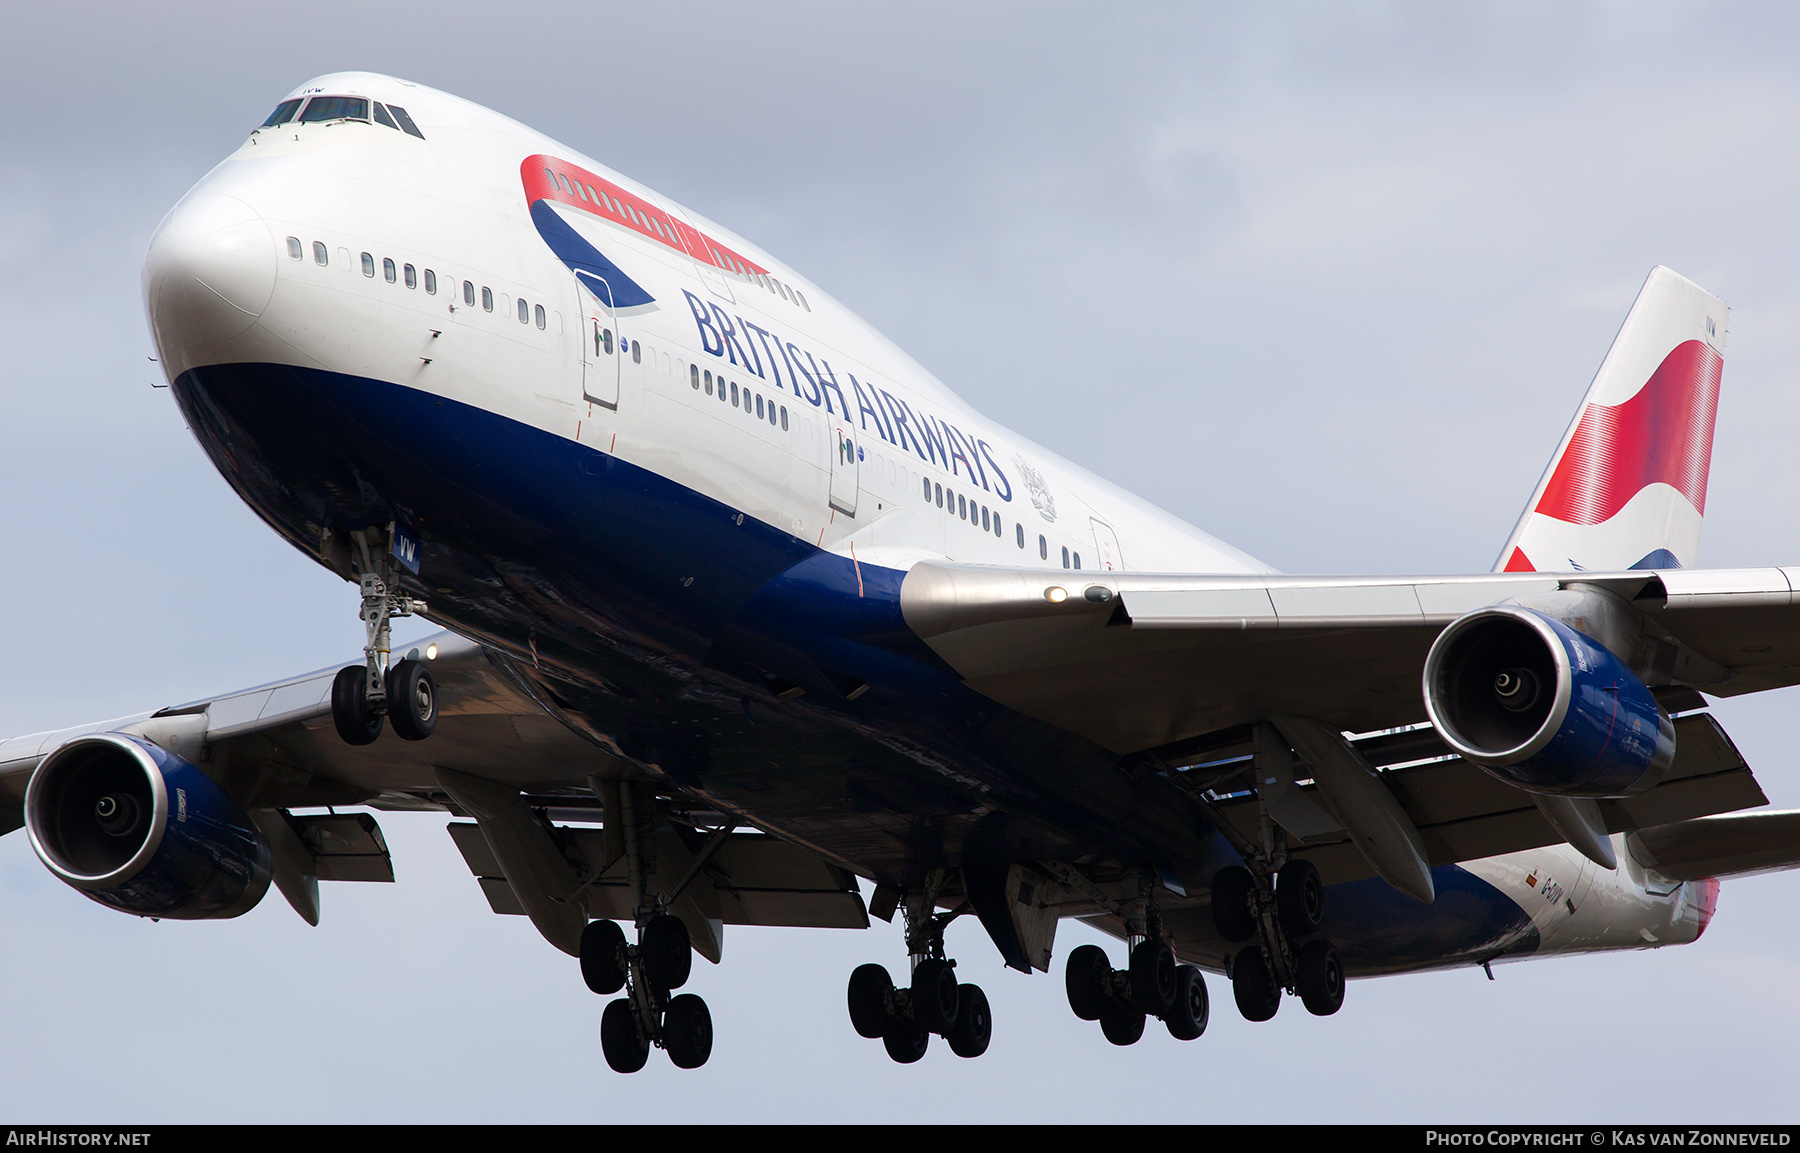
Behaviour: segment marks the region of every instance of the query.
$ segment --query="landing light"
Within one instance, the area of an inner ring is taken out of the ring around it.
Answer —
[[[427,660],[433,660],[437,659],[438,653],[438,647],[434,642],[426,647],[425,655]]]
[[[1059,586],[1052,586],[1045,589],[1044,594],[1046,600],[1052,603],[1061,603],[1065,601],[1068,595],[1065,589]]]

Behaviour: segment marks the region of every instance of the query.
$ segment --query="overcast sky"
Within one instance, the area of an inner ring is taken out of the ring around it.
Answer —
[[[349,660],[361,644],[354,591],[283,544],[232,495],[193,442],[149,358],[138,272],[159,217],[300,81],[343,68],[385,71],[465,96],[532,124],[761,243],[855,309],[992,417],[1289,572],[1486,571],[1648,271],[1664,262],[1733,305],[1702,561],[1712,566],[1800,562],[1800,284],[1800,25],[1785,5],[888,5],[346,4],[15,5],[0,45],[0,325],[0,528],[9,549],[0,579],[0,737],[133,712]],[[681,1074],[660,1054],[631,1078],[607,1071],[596,1038],[602,1002],[522,918],[493,917],[436,816],[383,815],[399,883],[324,885],[322,926],[308,929],[276,894],[236,922],[153,924],[106,911],[51,878],[19,832],[0,840],[0,984],[10,993],[0,1054],[0,1116],[7,1120],[638,1121],[675,1120],[1795,1120],[1792,1075],[1800,1042],[1800,876],[1726,882],[1715,922],[1696,946],[1616,955],[1354,983],[1338,1016],[1315,1020],[1290,1000],[1270,1024],[1244,1023],[1219,977],[1208,1034],[1184,1045],[1154,1026],[1137,1047],[1116,1050],[1065,1007],[1059,957],[1092,934],[1065,924],[1052,977],[1006,972],[976,926],[958,923],[949,943],[994,1004],[993,1048],[970,1063],[938,1043],[920,1064],[901,1068],[849,1029],[843,983],[857,962],[905,966],[899,931],[729,930],[724,965],[695,967],[719,1036],[710,1065]],[[1790,690],[1716,708],[1776,805],[1800,806]]]

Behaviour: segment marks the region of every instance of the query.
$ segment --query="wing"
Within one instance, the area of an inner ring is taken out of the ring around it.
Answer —
[[[448,631],[418,642],[438,686],[439,722],[429,741],[407,742],[387,732],[372,744],[354,747],[338,737],[329,701],[337,667],[158,711],[0,741],[0,834],[21,827],[27,786],[39,763],[73,738],[106,732],[138,737],[199,766],[238,802],[273,847],[274,881],[305,918],[318,922],[318,880],[393,881],[394,875],[380,827],[369,813],[297,815],[290,810],[339,806],[444,812],[478,821],[448,828],[496,913],[527,912],[552,941],[571,952],[587,916],[614,916],[633,903],[621,851],[597,831],[576,826],[603,824],[606,797],[635,792],[641,807],[654,809],[669,787],[549,701],[505,657]],[[866,927],[868,920],[853,876],[780,839],[724,826],[709,829],[690,812],[651,830],[664,870],[682,878],[676,910],[705,954],[717,959],[722,924]]]
[[[1253,840],[1257,813],[1245,786],[1255,722],[1281,716],[1311,717],[1333,730],[1370,735],[1349,742],[1382,779],[1418,830],[1427,863],[1442,864],[1564,841],[1533,798],[1455,757],[1429,725],[1420,687],[1427,653],[1445,625],[1479,608],[1581,590],[1600,590],[1642,616],[1661,676],[1656,695],[1670,714],[1705,707],[1698,690],[1726,696],[1800,682],[1800,614],[1793,605],[1800,568],[1412,577],[1197,576],[1033,571],[920,564],[909,572],[901,592],[907,623],[972,687],[1007,706],[1072,731],[1187,784],[1221,826]],[[1710,716],[1678,716],[1676,761],[1657,786],[1632,798],[1599,803],[1596,823],[1615,833],[1768,803],[1736,750]],[[1370,869],[1342,837],[1306,838],[1310,855],[1336,880],[1367,874]]]

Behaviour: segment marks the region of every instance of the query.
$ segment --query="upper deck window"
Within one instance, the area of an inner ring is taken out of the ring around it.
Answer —
[[[341,96],[319,96],[311,99],[300,117],[301,124],[345,119],[367,121],[369,117],[369,101],[365,98]]]
[[[390,103],[387,108],[404,132],[422,140],[425,138],[405,109]]]
[[[272,127],[287,123],[292,119],[302,103],[302,99],[296,98],[281,102],[260,127]]]

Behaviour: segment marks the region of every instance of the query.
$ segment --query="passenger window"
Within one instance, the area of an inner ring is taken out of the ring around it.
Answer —
[[[543,306],[540,304],[534,306],[534,317],[535,325],[538,329],[542,330],[546,328],[546,313]]]
[[[709,369],[703,373],[704,392],[708,396],[713,395],[713,379]]]
[[[762,396],[759,393],[755,398],[755,411],[758,418],[762,418],[764,414],[764,404]]]
[[[397,272],[395,262],[390,258],[384,258],[382,263],[384,278],[389,283],[395,283],[397,279]]]
[[[601,330],[601,338],[604,350],[607,355],[611,355],[613,351],[613,335],[608,327]]]
[[[485,311],[492,312],[494,308],[494,300],[492,290],[487,286],[483,286],[481,290],[482,305]]]
[[[811,310],[809,305],[803,295],[796,290],[795,294],[803,308],[810,313]]]
[[[690,364],[690,371],[691,385],[692,389],[698,391],[700,387],[700,379],[699,370],[697,365]]]
[[[1025,546],[1025,536],[1022,523],[1015,526],[1017,541],[1017,546],[1022,550]]]
[[[1077,570],[1081,569],[1081,560],[1078,552],[1073,555],[1073,568]]]
[[[922,478],[923,484],[923,494],[926,502],[930,504],[932,485],[928,478]]]
[[[642,349],[641,344],[636,341],[631,341],[631,352],[634,365],[635,364],[641,363]]]
[[[274,127],[289,122],[302,103],[302,99],[298,98],[281,102],[260,127]]]
[[[981,523],[984,530],[990,529],[990,516],[987,506],[982,506],[981,513]]]
[[[367,277],[373,277],[375,273],[375,267],[373,258],[371,254],[364,251],[361,255],[361,263],[363,274]]]
[[[462,291],[466,306],[472,307],[475,303],[474,287],[470,281],[465,280],[462,287]]]
[[[968,520],[968,508],[967,503],[964,497],[960,495],[958,497],[958,512],[959,518]]]
[[[328,251],[326,245],[322,242],[315,241],[312,246],[315,263],[320,266],[327,266],[328,262]]]
[[[424,139],[423,135],[406,111],[400,106],[389,104],[387,108],[404,132],[422,140]]]
[[[433,270],[427,269],[424,274],[425,291],[429,294],[436,294],[437,290],[437,276]]]
[[[734,407],[738,406],[739,402],[739,392],[737,384],[734,382],[730,384],[731,402]]]
[[[380,102],[374,102],[373,107],[374,118],[377,123],[398,131],[398,126]]]
[[[1046,536],[1040,535],[1039,539],[1040,553],[1040,558],[1047,560],[1048,556]]]
[[[310,123],[348,119],[367,121],[369,117],[369,102],[366,98],[335,96],[317,96],[310,101],[300,118],[300,123]]]
[[[996,537],[1002,537],[1002,532],[1001,519],[997,511],[993,518],[993,530]]]
[[[417,285],[417,273],[414,266],[409,263],[404,265],[404,279],[406,287],[410,289],[416,289]]]
[[[298,238],[289,236],[286,240],[287,251],[291,259],[298,260],[302,259],[303,255],[303,246]]]
[[[784,432],[789,430],[789,423],[788,412],[784,404],[780,409],[780,427]]]
[[[1065,545],[1062,549],[1062,567],[1066,569],[1070,568],[1070,554],[1068,549]]]
[[[941,508],[944,506],[944,493],[941,484],[934,485],[936,497],[936,505]]]
[[[530,318],[529,311],[529,306],[523,298],[517,299],[517,318],[520,323],[529,323]]]

